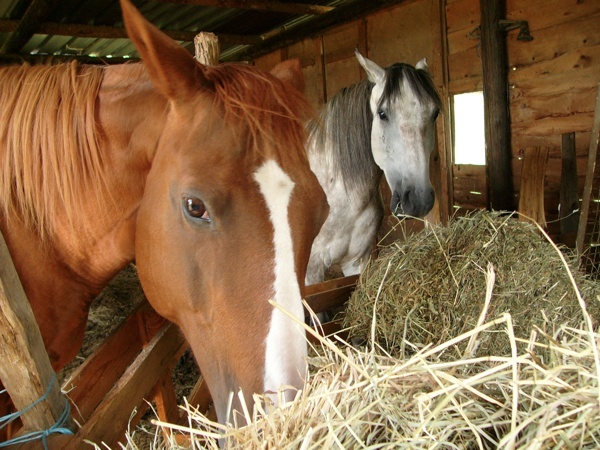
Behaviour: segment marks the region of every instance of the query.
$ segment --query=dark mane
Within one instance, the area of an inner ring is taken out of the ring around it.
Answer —
[[[442,110],[442,102],[436,89],[430,74],[426,70],[418,69],[410,65],[403,63],[396,63],[385,69],[386,73],[386,81],[381,99],[378,105],[379,108],[385,102],[397,96],[401,96],[402,92],[403,80],[406,79],[412,89],[416,94],[418,99],[422,103],[428,99],[433,100],[438,109]]]

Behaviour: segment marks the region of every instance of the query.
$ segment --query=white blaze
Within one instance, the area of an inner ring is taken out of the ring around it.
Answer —
[[[274,270],[274,301],[303,323],[304,317],[301,296],[296,274],[291,231],[288,216],[288,209],[294,183],[275,161],[269,159],[255,172],[254,177],[258,184],[266,202],[274,230],[275,265]],[[303,328],[275,307],[272,313],[270,327],[266,342],[266,350],[264,384],[265,391],[277,392],[281,385],[291,385],[300,387],[306,372],[307,345]]]

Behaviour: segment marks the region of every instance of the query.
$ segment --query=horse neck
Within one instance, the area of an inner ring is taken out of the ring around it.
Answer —
[[[160,132],[164,126],[164,116],[167,108],[166,100],[155,92],[140,64],[106,67],[98,94],[97,103],[98,128],[97,135],[99,151],[102,155],[103,179],[104,186],[82,186],[82,198],[90,198],[89,204],[80,205],[79,219],[71,222],[61,220],[56,224],[51,240],[48,244],[63,264],[94,292],[103,288],[113,276],[134,259],[135,232],[137,211],[143,195],[146,181]]]
[[[165,118],[168,103],[153,88],[140,64],[107,67],[98,97],[99,111],[100,145],[106,170],[105,185],[98,200],[102,220],[93,214],[81,223],[79,233],[80,239],[73,244],[72,254],[79,256],[72,261],[81,271],[84,265],[88,273],[102,284],[111,279],[121,268],[134,259],[135,227],[137,211],[143,196],[146,180]]]

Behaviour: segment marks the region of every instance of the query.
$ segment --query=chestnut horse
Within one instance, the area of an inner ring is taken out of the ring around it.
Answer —
[[[90,303],[115,274],[135,258],[142,287],[155,311],[179,326],[191,346],[211,392],[219,421],[231,421],[231,410],[240,410],[237,393],[241,389],[250,406],[253,393],[278,390],[281,386],[301,386],[306,369],[306,342],[302,327],[268,302],[272,299],[303,322],[302,294],[310,247],[328,213],[326,197],[308,164],[303,125],[311,109],[293,83],[242,63],[207,67],[144,19],[128,0],[121,1],[126,28],[141,56],[141,63],[102,67],[78,65],[6,67],[0,70],[0,225],[37,320],[54,369],[58,370],[75,357],[81,345]],[[276,72],[300,77],[299,65],[290,65]],[[233,391],[233,409],[226,408]]]

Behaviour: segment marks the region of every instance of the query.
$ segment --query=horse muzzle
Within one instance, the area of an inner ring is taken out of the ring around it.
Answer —
[[[409,216],[421,218],[430,212],[433,207],[435,199],[435,194],[433,189],[430,185],[424,188],[416,188],[412,186],[408,186],[405,188],[399,187],[393,191],[390,206],[392,213],[397,216]]]

